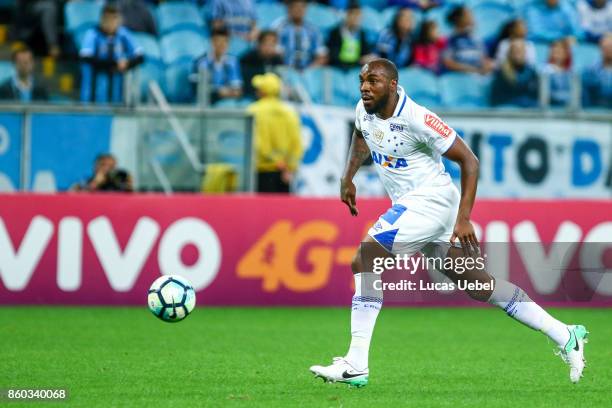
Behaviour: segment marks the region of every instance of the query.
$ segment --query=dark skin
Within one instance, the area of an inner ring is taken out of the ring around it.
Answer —
[[[444,155],[444,156],[458,164],[461,170],[461,198],[453,232],[450,243],[461,242],[461,248],[452,247],[447,255],[453,257],[474,255],[479,253],[479,243],[473,226],[470,220],[472,210],[475,200],[479,170],[479,163],[477,158],[461,138],[456,138],[453,144]],[[368,114],[373,114],[382,119],[387,119],[392,116],[399,99],[397,92],[397,78],[382,64],[375,61],[364,66],[360,73],[360,89],[365,110]],[[341,181],[340,193],[342,202],[346,204],[352,216],[357,216],[359,212],[356,203],[356,188],[352,180],[355,175],[365,160],[370,155],[370,151],[361,132],[356,129],[353,134],[347,163]],[[352,273],[359,273],[372,270],[366,266],[371,264],[373,258],[389,256],[387,252],[381,245],[368,245],[368,254],[363,254],[360,247],[352,263]],[[459,275],[452,271],[443,271],[450,279],[456,282],[460,279],[483,282],[494,280],[485,270],[473,270]],[[490,297],[491,291],[467,292],[475,300],[486,301]],[[367,234],[362,243],[376,243],[374,239]]]

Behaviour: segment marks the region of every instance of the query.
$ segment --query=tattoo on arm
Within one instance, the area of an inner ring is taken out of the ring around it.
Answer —
[[[344,172],[343,178],[351,180],[365,160],[369,157],[370,151],[360,131],[356,130],[353,132],[351,144],[349,151],[349,156]]]

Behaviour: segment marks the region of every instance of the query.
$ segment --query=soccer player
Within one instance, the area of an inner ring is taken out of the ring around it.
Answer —
[[[372,283],[380,278],[372,272],[372,259],[393,254],[412,255],[420,251],[426,254],[439,252],[440,247],[448,257],[456,258],[467,253],[478,253],[478,243],[470,217],[476,194],[479,164],[477,158],[459,136],[435,114],[411,100],[402,87],[398,86],[398,73],[394,63],[385,59],[377,59],[363,66],[360,75],[360,90],[362,98],[357,105],[355,125],[348,160],[341,183],[341,198],[353,216],[357,216],[356,189],[352,181],[353,177],[366,158],[372,155],[381,179],[392,201],[392,206],[370,229],[352,263],[355,285],[351,316],[351,343],[346,357],[335,357],[330,366],[315,365],[309,368],[311,372],[329,382],[341,382],[363,387],[368,381],[368,355],[371,338],[377,317],[383,302],[383,293],[379,286]],[[498,306],[514,319],[550,337],[559,346],[559,354],[570,367],[570,381],[578,383],[584,368],[584,346],[588,332],[582,325],[567,325],[554,318],[529,298],[523,290],[509,282],[494,278],[485,271],[476,269],[461,274],[448,270],[441,271],[453,281],[484,282],[493,283],[492,289],[465,291],[474,299]],[[458,163],[461,170],[461,195],[453,184],[441,161],[442,155]]]

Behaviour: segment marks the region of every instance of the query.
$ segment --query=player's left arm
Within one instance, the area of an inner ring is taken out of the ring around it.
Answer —
[[[479,161],[470,148],[464,142],[458,135],[451,146],[443,156],[459,164],[461,171],[461,197],[453,234],[451,240],[452,245],[457,238],[464,248],[477,248],[478,242],[474,228],[470,221],[471,213],[475,200],[476,195],[479,171]]]

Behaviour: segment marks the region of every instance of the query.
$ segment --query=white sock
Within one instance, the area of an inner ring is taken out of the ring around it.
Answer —
[[[351,333],[352,337],[350,347],[345,359],[357,370],[362,371],[368,368],[368,358],[370,342],[377,317],[382,306],[383,298],[382,290],[377,290],[373,288],[373,282],[380,279],[380,275],[375,274],[371,272],[362,272],[354,275],[355,283],[355,294],[352,300],[351,325]]]
[[[526,293],[520,288],[510,282],[496,278],[494,290],[488,302],[503,309],[509,316],[533,329],[540,331],[547,335],[552,340],[560,346],[565,346],[570,337],[567,325],[554,318],[541,307],[530,299]]]

